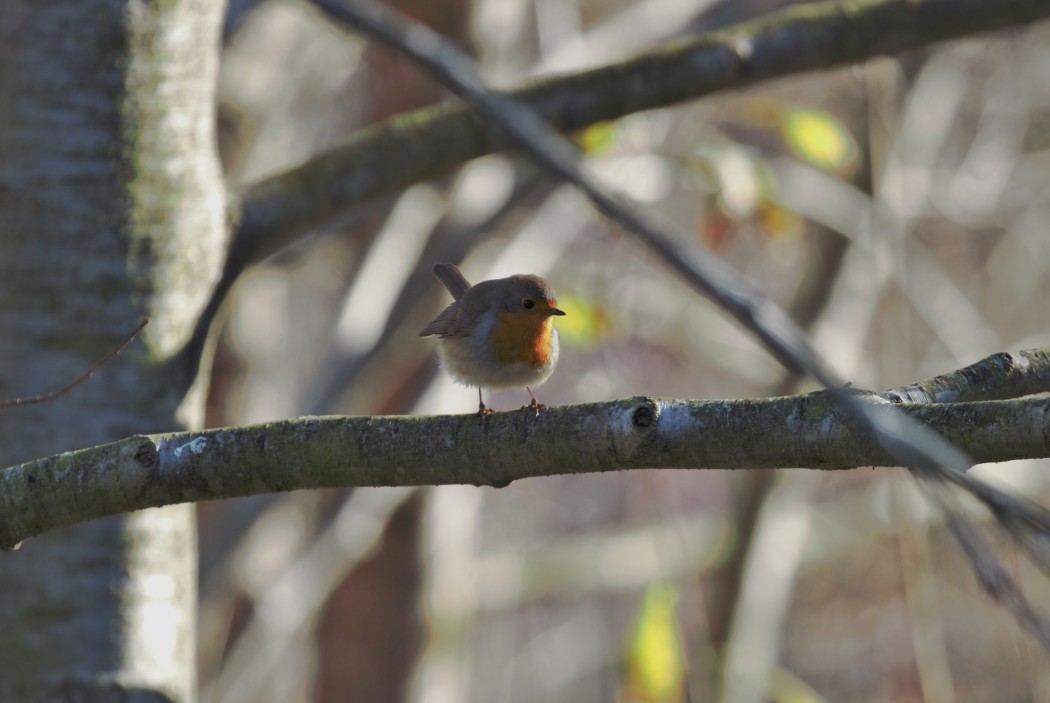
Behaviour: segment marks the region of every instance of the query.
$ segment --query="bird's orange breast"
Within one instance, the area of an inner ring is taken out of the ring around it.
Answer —
[[[489,349],[494,359],[499,363],[514,364],[527,364],[535,368],[541,368],[549,362],[552,354],[552,323],[550,318],[510,312],[498,314],[489,337]]]

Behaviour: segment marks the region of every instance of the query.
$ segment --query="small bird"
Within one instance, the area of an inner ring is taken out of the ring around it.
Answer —
[[[481,387],[493,389],[525,387],[531,398],[530,408],[542,408],[529,386],[538,386],[550,377],[559,358],[559,338],[550,318],[566,314],[558,308],[554,292],[542,278],[532,275],[519,275],[485,281],[472,287],[458,267],[450,263],[437,263],[432,272],[451,294],[455,300],[419,333],[421,337],[436,335],[439,341],[438,354],[445,368],[455,381],[464,385],[479,387],[479,417],[492,412],[482,401]]]

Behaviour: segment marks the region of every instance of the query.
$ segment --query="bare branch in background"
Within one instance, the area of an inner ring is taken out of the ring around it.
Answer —
[[[1050,6],[1038,0],[1013,0],[991,3],[980,0],[925,0],[921,2],[886,0],[866,3],[823,2],[792,7],[722,31],[692,35],[617,63],[573,74],[540,79],[506,94],[527,104],[559,129],[570,131],[610,119],[814,69],[823,70],[982,32],[1025,24],[1050,16]],[[399,116],[354,134],[342,144],[304,163],[250,185],[243,193],[224,274],[185,351],[184,363],[195,367],[220,304],[244,269],[319,227],[346,216],[356,206],[376,196],[440,174],[467,160],[510,147],[514,143],[504,133],[490,128],[478,111],[455,100]]]

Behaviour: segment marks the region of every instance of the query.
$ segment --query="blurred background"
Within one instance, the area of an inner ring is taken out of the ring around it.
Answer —
[[[200,685],[203,702],[414,701],[418,703],[580,701],[1050,701],[1047,656],[981,590],[938,514],[901,470],[799,471],[646,471],[526,480],[502,489],[465,487],[298,492],[201,505]],[[661,219],[684,243],[712,248],[790,311],[840,373],[859,387],[882,390],[953,370],[995,352],[1050,344],[1050,26],[1043,24],[626,117],[576,134],[593,170]],[[214,364],[208,425],[219,426],[314,414],[474,412],[476,393],[444,378],[420,329],[451,300],[429,273],[435,261],[458,262],[472,282],[521,272],[543,275],[558,293],[562,352],[558,370],[536,395],[548,405],[643,395],[733,399],[810,391],[710,303],[689,290],[619,228],[600,218],[573,189],[548,180],[521,157],[503,153],[369,204],[249,271],[235,289]],[[399,55],[343,33],[300,0],[230,2],[219,96],[222,156],[234,190],[309,158],[362,127],[450,96]],[[773,0],[397,0],[396,7],[468,49],[496,87],[515,87],[531,77],[601,65],[689,32],[716,28],[788,5]],[[1044,502],[1050,499],[1045,461],[979,467],[988,480]],[[1050,610],[1050,589],[1004,537],[991,533],[997,553],[1034,602]],[[497,411],[526,403],[524,390],[485,394]]]

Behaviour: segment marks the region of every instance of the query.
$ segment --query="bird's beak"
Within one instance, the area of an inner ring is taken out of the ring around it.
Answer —
[[[567,314],[565,312],[557,308],[549,308],[547,311],[548,315],[563,316]]]

